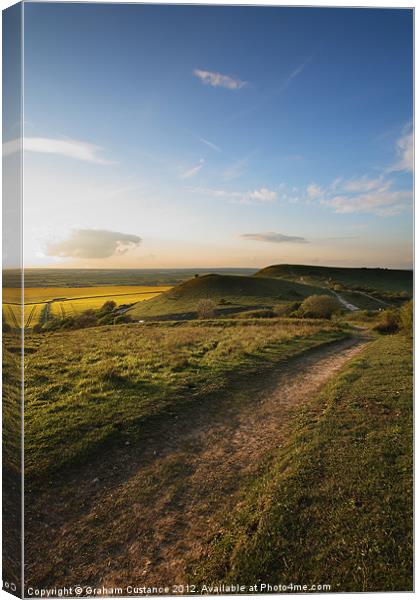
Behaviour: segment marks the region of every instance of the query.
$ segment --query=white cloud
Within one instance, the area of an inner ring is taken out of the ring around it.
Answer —
[[[142,240],[139,236],[106,230],[84,229],[79,229],[74,231],[67,240],[56,242],[52,242],[47,245],[46,255],[51,256],[78,258],[86,259],[103,258],[124,254],[129,250],[139,246]]]
[[[319,197],[322,195],[323,191],[321,187],[313,183],[309,185],[308,184],[306,191],[308,196],[311,200]]]
[[[267,242],[274,243],[285,243],[289,242],[296,243],[307,243],[307,241],[304,237],[296,236],[290,236],[286,235],[276,232],[269,232],[265,233],[246,233],[239,235],[243,239],[247,239],[257,241]]]
[[[395,181],[383,172],[379,176],[371,177],[365,175],[349,179],[337,178],[328,185],[322,186],[312,183],[299,191],[294,188],[285,189],[281,188],[281,197],[283,201],[294,204],[299,203],[303,204],[309,201],[329,208],[339,214],[368,213],[383,217],[395,216],[409,209],[413,198],[412,189],[394,189]]]
[[[104,159],[99,156],[100,151],[103,150],[99,146],[85,142],[68,139],[64,139],[25,137],[23,141],[24,152],[34,152],[38,153],[59,155],[78,160],[104,165],[108,165],[115,164],[115,162]],[[18,139],[3,143],[3,155],[6,156],[18,151],[21,147],[21,141]]]
[[[368,213],[383,217],[395,216],[409,209],[412,205],[413,195],[412,189],[395,189],[396,185],[391,173],[398,171],[411,171],[413,167],[413,132],[406,127],[396,143],[396,161],[392,166],[381,170],[374,176],[364,175],[347,179],[338,177],[329,184],[321,186],[316,183],[312,183],[296,194],[294,189],[282,191],[282,199],[292,203],[316,202],[323,206],[330,207],[334,212],[343,214],[360,213]]]
[[[247,192],[243,192],[224,190],[220,190],[205,188],[188,188],[194,192],[211,196],[218,198],[225,198],[230,202],[238,204],[255,204],[272,203],[276,201],[277,197],[277,192],[264,187],[259,189],[246,191]]]
[[[409,172],[413,171],[414,163],[414,157],[413,132],[412,130],[407,133],[405,133],[398,139],[396,144],[397,156],[397,160],[395,164],[390,168],[390,171],[405,171]]]
[[[204,138],[199,138],[199,141],[216,151],[218,152],[222,152],[222,149],[218,146],[210,141]]]
[[[195,69],[193,72],[194,75],[200,79],[203,84],[212,86],[213,87],[222,87],[231,90],[235,90],[240,89],[245,86],[247,82],[233,76],[226,75],[216,72],[207,71],[199,69]]]
[[[205,163],[204,159],[200,159],[199,163],[196,165],[188,169],[178,176],[182,179],[189,179],[193,177],[201,170]]]
[[[412,200],[412,192],[404,190],[393,191],[378,189],[367,193],[351,195],[339,195],[329,198],[325,198],[321,200],[321,204],[331,207],[337,213],[345,214],[356,213],[368,213],[375,214],[379,216],[394,216],[406,210]]]
[[[388,180],[384,180],[382,176],[377,178],[369,178],[368,176],[364,176],[359,178],[354,178],[346,181],[343,185],[343,189],[348,192],[353,193],[358,193],[367,192],[380,189],[384,191],[389,188],[393,181]],[[338,185],[334,187],[337,189]]]
[[[247,197],[252,200],[256,200],[258,202],[274,202],[278,196],[276,192],[267,188],[260,188],[259,190],[255,190],[247,193]]]

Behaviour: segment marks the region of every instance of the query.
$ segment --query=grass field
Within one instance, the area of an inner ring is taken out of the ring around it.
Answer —
[[[41,314],[47,302],[49,304],[50,315],[60,318],[77,315],[89,309],[97,310],[107,301],[112,300],[118,305],[133,304],[141,301],[148,300],[169,289],[169,286],[98,286],[96,287],[83,287],[69,288],[57,287],[43,288],[39,287],[31,288],[25,288],[24,324],[25,328],[33,328],[40,320]],[[20,327],[22,312],[19,304],[20,288],[3,288],[3,317],[8,325],[14,328]]]
[[[100,448],[141,436],[155,419],[181,407],[187,403],[223,388],[231,376],[264,367],[326,342],[346,336],[342,330],[326,322],[271,320],[267,323],[229,321],[166,325],[156,324],[101,327],[86,330],[27,336],[25,366],[27,395],[25,417],[26,475],[33,479],[83,458],[91,458]]]
[[[120,582],[136,569],[146,583],[174,578],[187,583],[286,583],[329,584],[332,591],[411,590],[411,509],[412,355],[410,342],[401,335],[380,335],[375,326],[392,315],[378,310],[386,305],[361,289],[350,288],[350,281],[336,293],[362,309],[354,312],[338,311],[330,320],[298,318],[300,303],[310,295],[334,295],[333,282],[299,275],[299,279],[226,274],[199,274],[173,286],[103,285],[106,273],[97,285],[27,287],[25,310],[25,421],[26,533],[28,570],[35,586],[43,587],[72,582]],[[6,392],[14,390],[4,405],[4,429],[11,442],[5,446],[5,463],[10,473],[17,474],[15,435],[20,421],[17,413],[20,337],[13,329],[3,334],[4,385]],[[6,289],[5,317],[15,330],[19,319],[18,288]],[[101,311],[70,319],[89,309],[99,309],[108,299],[131,307],[124,315],[110,309],[101,323]],[[206,318],[196,309],[201,300],[211,300],[211,318]],[[403,310],[393,309],[400,327],[406,323]],[[46,327],[30,331],[47,313]],[[128,315],[138,322],[117,323]],[[277,315],[294,313],[295,319]]]
[[[198,582],[232,582],[240,578],[241,582],[331,584],[331,592],[412,590],[412,345],[401,335],[378,338],[341,375],[330,383],[321,395],[304,408],[296,420],[293,435],[288,444],[278,452],[263,473],[250,484],[247,496],[234,515],[227,515],[220,532],[209,544],[202,562],[191,566],[192,577]]]

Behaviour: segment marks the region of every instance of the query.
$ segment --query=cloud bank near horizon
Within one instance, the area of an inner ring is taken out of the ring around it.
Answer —
[[[244,233],[239,236],[241,239],[258,241],[262,242],[279,243],[308,243],[304,237],[298,236],[291,236],[276,232],[268,232],[264,233]]]
[[[113,256],[125,254],[130,250],[134,249],[140,245],[143,239],[135,235],[106,230],[84,229],[79,229],[72,232],[68,239],[56,242],[50,242],[47,246],[46,256],[54,256],[64,258],[95,259],[100,258],[108,258]]]

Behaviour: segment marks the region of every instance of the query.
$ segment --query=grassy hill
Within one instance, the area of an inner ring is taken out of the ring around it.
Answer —
[[[300,322],[296,320],[261,322],[242,322],[231,320],[186,322],[177,327],[172,323],[148,323],[141,327],[122,325],[26,336],[26,350],[28,358],[25,362],[27,393],[25,412],[26,426],[25,447],[26,451],[25,474],[35,481],[65,465],[75,465],[92,458],[98,452],[127,440],[133,441],[148,433],[176,410],[186,410],[186,405],[225,388],[229,377],[248,376],[250,372],[277,364],[300,353],[343,338],[348,334],[338,326],[324,321],[307,320]],[[14,364],[19,341],[15,334],[7,334],[5,338],[4,361],[6,366],[4,384],[8,390],[16,379]],[[9,403],[5,408],[5,425],[9,431],[18,424],[11,423],[13,406]],[[17,453],[7,453],[8,462],[13,466]]]
[[[271,306],[283,302],[298,301],[314,294],[325,294],[325,290],[318,287],[285,280],[259,277],[210,274],[188,280],[176,286],[167,292],[147,301],[136,304],[127,314],[133,318],[152,317],[167,315],[191,313],[196,311],[198,302],[202,299],[210,298],[217,304],[219,308],[230,309],[261,306]]]
[[[283,264],[269,266],[256,273],[255,277],[272,278],[280,278],[295,281],[302,281],[317,285],[330,285],[339,284],[348,288],[359,290],[386,292],[406,292],[412,295],[413,285],[413,272],[409,270],[400,270],[377,268],[354,268],[296,265]]]

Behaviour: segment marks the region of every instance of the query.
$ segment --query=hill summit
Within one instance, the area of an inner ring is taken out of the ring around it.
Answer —
[[[271,306],[277,303],[288,301],[299,301],[311,295],[330,293],[318,287],[281,279],[250,276],[208,274],[201,276],[197,276],[182,283],[153,299],[138,303],[128,312],[131,317],[148,317],[184,313],[196,310],[198,301],[202,299],[211,299],[217,304],[240,307]]]
[[[383,291],[412,293],[413,285],[413,270],[377,268],[365,268],[337,267],[302,265],[280,264],[266,267],[257,272],[254,277],[275,278],[321,286],[338,284],[350,289],[370,291],[374,290]]]

